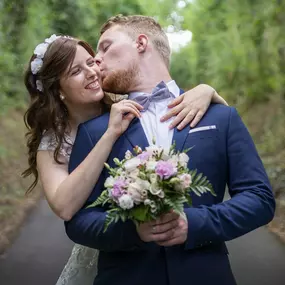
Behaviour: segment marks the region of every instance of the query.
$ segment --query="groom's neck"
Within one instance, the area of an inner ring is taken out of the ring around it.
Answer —
[[[142,64],[140,67],[140,71],[138,75],[138,77],[137,84],[129,91],[132,92],[143,92],[150,93],[154,87],[162,81],[166,82],[166,83],[172,80],[168,70],[164,63],[160,63],[158,64]]]

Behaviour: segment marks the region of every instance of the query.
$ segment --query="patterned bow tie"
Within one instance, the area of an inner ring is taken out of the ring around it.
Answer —
[[[138,103],[144,107],[143,111],[146,111],[149,107],[150,103],[153,102],[160,101],[169,98],[175,98],[175,97],[169,90],[166,84],[162,81],[153,89],[151,94],[145,93],[141,94],[131,99]]]

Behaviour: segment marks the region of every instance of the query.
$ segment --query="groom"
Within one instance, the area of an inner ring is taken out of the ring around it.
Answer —
[[[185,208],[185,218],[172,213],[166,214],[156,221],[143,224],[136,228],[132,221],[113,223],[104,234],[103,229],[106,212],[105,208],[82,208],[71,221],[66,222],[66,232],[74,242],[100,250],[98,265],[98,274],[93,284],[98,285],[178,285],[182,284],[203,285],[236,285],[230,266],[225,241],[231,240],[270,222],[274,214],[275,202],[266,173],[250,136],[235,109],[220,105],[212,105],[196,128],[185,127],[182,131],[168,129],[169,122],[163,124],[158,120],[167,109],[167,105],[173,96],[177,97],[182,92],[169,75],[169,64],[170,50],[167,38],[158,23],[149,17],[139,16],[117,16],[110,19],[102,28],[96,59],[101,69],[104,90],[122,94],[128,93],[130,99],[145,103],[145,109],[140,119],[134,119],[128,129],[117,141],[107,161],[112,167],[115,156],[122,160],[125,152],[138,144],[142,149],[150,144],[154,135],[158,144],[164,147],[169,147],[172,141],[176,142],[177,150],[192,148],[189,152],[190,159],[188,167],[206,175],[212,184],[217,195],[206,194],[201,197],[193,196],[193,207]],[[109,115],[105,114],[80,125],[70,160],[69,171],[73,171],[84,159],[107,129]],[[103,170],[97,183],[85,206],[94,201],[104,189],[104,182],[108,175],[107,171]],[[157,85],[163,95],[155,98],[150,94]],[[232,199],[223,202],[226,184]]]

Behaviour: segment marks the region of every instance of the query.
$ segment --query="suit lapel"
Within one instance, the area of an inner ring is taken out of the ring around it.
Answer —
[[[128,139],[132,146],[133,147],[138,146],[142,148],[143,151],[149,144],[139,119],[137,118],[135,118],[132,122],[129,127],[125,133],[126,138]]]
[[[176,150],[181,151],[185,150],[184,149],[185,142],[189,132],[190,128],[190,126],[189,125],[184,128],[184,129],[180,131],[176,128],[174,128],[174,131],[172,143],[175,143],[176,145]],[[180,89],[180,95],[184,93],[184,90]]]
[[[189,133],[190,128],[189,125],[184,128],[184,129],[180,131],[176,128],[174,130],[173,138],[172,143],[175,143],[176,145],[176,150],[181,151],[185,150],[184,149],[185,142]]]

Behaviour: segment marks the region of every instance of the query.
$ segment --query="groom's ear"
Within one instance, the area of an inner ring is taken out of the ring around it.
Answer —
[[[144,34],[140,34],[137,39],[136,43],[137,45],[137,49],[139,53],[141,53],[145,52],[148,44],[148,37]]]

